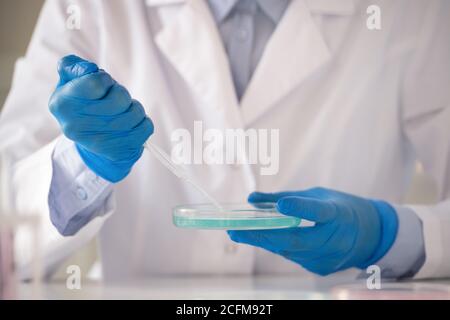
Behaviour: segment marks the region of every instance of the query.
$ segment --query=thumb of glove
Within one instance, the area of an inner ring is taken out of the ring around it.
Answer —
[[[75,55],[69,55],[64,57],[59,61],[58,66],[58,72],[60,79],[58,84],[58,88],[59,87],[76,78],[92,73],[98,72],[99,70],[98,66],[94,63],[83,59]]]

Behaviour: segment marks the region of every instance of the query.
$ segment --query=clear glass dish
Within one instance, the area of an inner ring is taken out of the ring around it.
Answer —
[[[281,214],[276,211],[274,203],[261,203],[256,206],[248,204],[222,204],[222,211],[211,204],[204,204],[184,205],[178,206],[173,209],[173,221],[174,225],[181,228],[204,229],[231,230],[251,230],[274,229],[298,227],[302,219],[286,216]]]

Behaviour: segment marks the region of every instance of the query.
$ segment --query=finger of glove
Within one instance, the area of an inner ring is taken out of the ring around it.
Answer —
[[[153,134],[154,128],[152,121],[146,116],[138,125],[130,130],[117,132],[102,132],[83,140],[85,140],[84,147],[88,150],[92,152],[106,157],[110,160],[115,161],[125,160],[137,151],[141,150],[145,141]]]
[[[328,201],[311,198],[294,196],[295,197],[290,196],[280,199],[277,203],[277,210],[281,213],[287,215],[301,218],[319,223],[325,223],[331,221],[335,218],[337,214],[335,206]]]
[[[106,125],[106,130],[117,131],[129,131],[139,126],[139,125],[146,117],[145,111],[141,103],[136,100],[132,100],[131,103],[126,111],[118,115],[106,117],[110,119]]]
[[[98,100],[94,100],[87,104],[83,107],[81,112],[88,115],[114,116],[119,115],[127,111],[130,107],[133,101],[130,94],[127,89],[123,86],[117,83],[115,83],[108,92],[102,99]]]
[[[329,236],[328,229],[320,227],[295,228],[271,230],[243,230],[227,231],[230,237],[234,242],[243,243],[266,249],[273,252],[279,253],[283,255],[288,255],[293,252],[317,250],[326,240]]]
[[[108,93],[111,88],[116,82],[107,72],[101,70],[94,73],[90,73],[86,75],[76,78],[68,82],[62,86],[56,89],[55,94],[60,95],[71,97],[76,99],[80,99],[80,103],[85,102],[82,100],[95,100],[102,99]]]
[[[92,139],[100,134],[116,134],[120,135],[122,133],[125,135],[138,126],[146,117],[145,112],[141,104],[137,101],[133,100],[128,109],[121,114],[113,116],[101,116],[77,114],[72,114],[70,121],[66,121],[61,124],[62,130],[69,139],[82,143],[87,139]]]
[[[292,196],[296,195],[296,192],[294,192],[286,191],[288,192],[271,193],[255,192],[251,193],[248,197],[248,202],[252,203],[271,202],[276,202],[283,197]]]
[[[57,68],[60,79],[58,85],[58,87],[63,85],[72,80],[83,76],[92,73],[96,72],[99,70],[97,65],[94,63],[81,58],[75,55],[69,55],[62,58],[58,63],[58,68]]]
[[[88,100],[76,98],[72,96],[63,94],[61,91],[54,94],[49,103],[49,107],[51,112],[58,120],[62,125],[66,122],[70,122],[79,121],[74,125],[82,125],[81,121],[86,121],[88,123],[103,119],[106,121],[113,119],[115,115],[123,114],[129,109],[133,101],[127,90],[122,86],[118,84],[114,84],[104,98],[97,100]],[[103,126],[107,124],[101,122],[97,125]],[[85,119],[91,119],[90,121]],[[88,126],[92,128],[89,124]]]
[[[254,192],[249,195],[248,200],[250,203],[267,202],[276,202],[282,198],[292,196],[300,196],[320,199],[325,197],[327,190],[323,188],[318,187],[299,191],[286,191],[273,193]]]

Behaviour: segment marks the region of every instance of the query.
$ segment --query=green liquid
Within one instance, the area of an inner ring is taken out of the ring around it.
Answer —
[[[298,227],[301,221],[299,218],[283,216],[279,217],[257,218],[234,218],[230,219],[224,218],[199,218],[187,217],[173,216],[173,221],[176,226],[182,228],[205,229],[214,229],[237,230],[247,230],[272,229]]]

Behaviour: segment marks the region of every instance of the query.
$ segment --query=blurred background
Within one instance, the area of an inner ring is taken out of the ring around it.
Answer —
[[[1,0],[0,3],[0,112],[8,93],[14,69],[15,60],[24,55],[41,8],[45,0]],[[417,172],[407,199],[408,203],[432,203],[435,199],[435,190],[433,184],[429,178],[423,174],[420,164],[417,164]],[[96,251],[95,241],[93,241],[69,259],[60,269],[56,276],[65,279],[65,267],[70,264],[77,264],[81,266],[83,270],[93,270],[92,277],[97,277],[99,273]]]
[[[0,3],[0,88],[0,109],[2,108],[10,87],[11,78],[13,73],[15,60],[20,56],[24,55],[40,10],[45,0],[1,0]]]
[[[15,61],[25,54],[29,42],[41,8],[45,0],[1,0],[0,3],[0,97],[0,113],[9,91],[14,69]],[[63,279],[67,276],[65,272],[67,265],[76,264],[80,266],[82,270],[92,270],[91,277],[98,277],[99,273],[99,263],[94,268],[97,258],[95,240],[86,246],[67,260],[54,277]],[[87,276],[85,273],[81,276]]]

